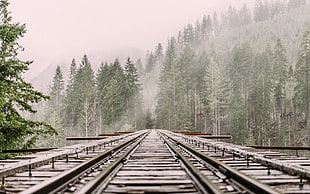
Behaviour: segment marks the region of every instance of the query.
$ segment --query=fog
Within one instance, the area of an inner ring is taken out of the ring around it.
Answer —
[[[17,0],[11,0],[9,9],[12,13],[13,21],[26,24],[27,32],[24,37],[20,42],[25,49],[20,55],[21,59],[34,61],[26,75],[31,78],[36,76],[50,65],[56,66],[64,63],[69,64],[73,57],[80,59],[83,54],[94,55],[114,55],[114,51],[121,50],[127,51],[133,49],[144,51],[152,50],[158,42],[165,44],[169,36],[174,35],[188,23],[194,24],[196,20],[201,20],[204,14],[212,14],[215,10],[219,13],[227,9],[230,4],[238,8],[247,3],[251,8],[254,0],[160,0],[153,1],[141,0],[115,0],[111,1],[105,0],[93,0],[89,1],[77,0],[29,0],[25,1]]]

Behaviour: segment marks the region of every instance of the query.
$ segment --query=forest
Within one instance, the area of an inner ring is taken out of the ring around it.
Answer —
[[[230,6],[220,19],[216,12],[212,15],[203,16],[202,21],[197,21],[195,25],[189,24],[175,36],[170,37],[167,48],[163,51],[161,44],[157,45],[154,51],[148,52],[145,69],[146,88],[150,87],[150,83],[158,83],[156,102],[153,113],[156,120],[156,128],[195,130],[211,134],[232,134],[234,143],[250,145],[275,145],[279,146],[298,145],[309,145],[310,129],[309,105],[310,101],[309,70],[310,38],[309,34],[310,8],[306,1],[264,1],[256,0],[253,12],[245,5],[239,10]],[[148,77],[159,72],[159,76],[154,76],[151,82]]]
[[[103,133],[112,133],[116,131],[150,128],[173,129],[184,129],[212,134],[232,134],[234,143],[248,145],[309,146],[310,138],[310,26],[310,6],[305,0],[273,1],[257,0],[252,11],[245,5],[239,9],[229,6],[228,10],[220,15],[216,12],[205,16],[194,24],[187,24],[184,29],[169,38],[167,45],[158,42],[154,50],[148,52],[145,59],[139,59],[134,62],[129,57],[123,64],[117,59],[113,62],[102,62],[96,72],[87,55],[82,56],[79,64],[74,57],[70,65],[69,77],[66,81],[60,66],[56,67],[54,76],[49,87],[48,95],[35,91],[31,85],[23,80],[20,74],[25,71],[30,63],[15,59],[20,48],[16,41],[25,33],[25,26],[12,23],[6,8],[6,4],[1,5],[2,22],[0,31],[1,47],[1,94],[0,101],[1,111],[0,120],[1,124],[0,135],[1,149],[28,147],[62,146],[66,144],[65,136],[96,136]],[[7,31],[11,32],[11,39],[7,39]],[[13,128],[17,133],[13,135],[9,130]],[[13,118],[14,123],[8,120]]]
[[[44,117],[46,122],[50,123],[58,130],[58,135],[53,138],[47,138],[42,144],[57,145],[65,145],[65,137],[71,136],[80,137],[96,136],[100,134],[112,133],[116,131],[140,129],[145,129],[144,115],[142,105],[141,86],[138,79],[138,73],[132,61],[128,58],[123,68],[118,59],[109,64],[106,62],[101,64],[96,75],[95,75],[88,57],[84,55],[79,66],[76,63],[74,58],[70,66],[69,79],[66,86],[64,81],[63,74],[59,66],[57,66],[53,80],[49,90],[50,99],[47,103],[43,103],[44,108],[40,107],[45,113]]]

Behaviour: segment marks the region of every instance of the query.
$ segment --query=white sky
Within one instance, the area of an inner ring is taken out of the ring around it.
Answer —
[[[94,53],[98,53],[112,49],[125,48],[137,48],[145,51],[153,49],[158,42],[165,43],[170,36],[174,35],[188,23],[194,24],[197,19],[200,21],[204,14],[211,14],[215,11],[221,12],[227,9],[230,4],[239,8],[246,2],[251,8],[254,0],[144,0],[10,0],[10,4],[9,9],[12,13],[13,21],[26,24],[27,32],[21,41],[21,45],[25,48],[24,52],[20,54],[20,58],[24,60],[34,60],[34,62],[30,67],[30,73],[34,75],[40,72],[50,65],[58,65],[64,62],[70,64],[72,58],[80,59],[83,54]]]

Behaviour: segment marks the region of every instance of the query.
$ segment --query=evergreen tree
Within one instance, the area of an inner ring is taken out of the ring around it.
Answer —
[[[272,52],[268,46],[265,51],[261,54],[257,54],[255,58],[251,75],[252,78],[250,84],[251,85],[249,97],[249,111],[250,127],[252,136],[255,140],[253,143],[260,145],[267,145],[270,140],[271,136],[270,125],[271,118],[270,118],[272,106],[271,102],[272,88],[271,82],[272,68],[272,56],[270,53]]]
[[[172,126],[174,122],[175,92],[175,77],[173,74],[173,66],[175,66],[176,60],[176,42],[175,38],[171,38],[171,40],[169,40],[168,47],[165,54],[162,72],[161,73],[159,83],[159,92],[157,96],[157,100],[158,104],[155,111],[156,113],[156,127],[159,128],[166,128],[170,129],[174,127],[175,126]]]
[[[226,87],[224,78],[223,74],[220,70],[220,69],[217,57],[215,52],[213,52],[210,58],[210,60],[209,64],[207,68],[207,73],[206,75],[208,76],[206,80],[208,86],[207,90],[208,92],[206,97],[208,102],[208,108],[210,112],[210,116],[212,121],[212,134],[217,135],[221,134],[222,123],[222,117],[221,112],[223,112],[227,105],[227,100]]]
[[[61,111],[61,107],[64,95],[64,84],[63,75],[61,70],[59,66],[57,66],[56,71],[54,76],[50,93],[50,101],[49,101],[54,107],[55,105],[55,109],[58,115],[60,115]]]
[[[75,116],[76,112],[75,111],[79,103],[78,100],[78,92],[75,88],[74,85],[76,81],[77,68],[75,59],[73,57],[70,67],[70,72],[68,81],[66,89],[66,96],[64,102],[64,111],[63,122],[65,126],[66,130],[66,135],[70,136],[75,135],[77,135],[73,133],[73,131],[75,124]]]
[[[77,130],[76,132],[83,136],[87,136],[91,134],[94,135],[96,131],[95,127],[95,117],[96,117],[94,109],[96,104],[95,101],[95,86],[94,73],[92,69],[91,65],[86,55],[84,55],[82,59],[81,64],[78,70],[77,69],[76,77],[75,81],[73,85],[73,89],[75,92],[77,99],[74,101],[77,103],[75,109],[74,122],[76,126],[75,129]]]
[[[244,26],[250,24],[252,19],[251,18],[251,12],[248,8],[246,4],[245,3],[239,12],[238,15],[239,15],[238,20],[238,26]]]
[[[148,73],[152,71],[156,64],[156,58],[153,54],[151,51],[150,54],[149,52],[146,58],[146,60],[145,73]]]
[[[185,28],[183,32],[183,41],[184,45],[182,45],[183,47],[190,46],[191,43],[192,45],[194,38],[194,30],[192,25],[190,24],[188,24]]]
[[[99,128],[104,130],[105,122],[106,124],[105,119],[110,112],[108,111],[106,105],[107,107],[108,102],[106,101],[105,100],[108,93],[108,91],[107,91],[110,80],[111,79],[110,67],[107,63],[101,63],[101,65],[98,71],[97,78],[96,76],[97,94],[98,104],[99,112],[98,110],[99,124]]]
[[[32,103],[38,103],[39,101],[48,99],[48,97],[42,93],[35,90],[32,85],[24,81],[22,75],[28,68],[30,61],[22,61],[17,58],[18,52],[23,49],[17,42],[23,35],[26,31],[25,26],[18,23],[13,23],[10,14],[7,10],[9,3],[5,0],[0,0],[0,40],[1,44],[0,51],[0,110],[0,141],[1,149],[28,147],[32,145],[37,137],[42,134],[55,134],[56,132],[49,124],[42,122],[29,120],[21,116],[22,112],[36,113],[31,104]]]
[[[58,131],[59,136],[54,136],[53,142],[51,145],[55,147],[55,146],[64,145],[64,139],[63,137],[65,136],[63,122],[62,124],[63,114],[64,116],[63,111],[64,91],[64,84],[62,72],[59,66],[57,66],[50,90],[50,99],[48,102],[48,112],[46,116],[46,120],[50,123],[51,123],[54,128]]]
[[[299,55],[298,60],[296,66],[295,78],[297,83],[296,82],[295,93],[295,98],[296,104],[300,112],[303,116],[304,124],[305,127],[308,131],[308,139],[310,136],[310,83],[310,30],[307,30],[304,34],[302,39],[301,48],[299,52]]]
[[[274,109],[273,114],[273,122],[275,123],[274,127],[276,139],[277,145],[279,145],[285,142],[284,140],[285,130],[288,127],[282,122],[282,118],[286,113],[287,106],[286,105],[286,84],[288,77],[287,59],[286,56],[285,51],[280,40],[281,39],[278,39],[274,49],[273,52],[272,68],[272,73],[273,101]]]
[[[148,109],[146,113],[145,120],[145,129],[153,129],[154,127],[154,120],[152,119],[152,115],[149,109]]]
[[[140,94],[141,89],[138,78],[138,74],[134,64],[131,62],[130,58],[128,58],[125,67],[125,75],[126,83],[128,88],[126,89],[128,90],[126,96],[127,94],[127,121],[133,122],[134,128],[137,128],[137,121],[142,119],[142,101],[141,92]]]
[[[254,21],[257,22],[268,20],[270,17],[270,7],[268,2],[267,1],[263,2],[262,0],[256,0],[254,10]]]
[[[241,48],[235,48],[233,52],[233,57],[232,64],[230,64],[230,68],[228,69],[229,73],[231,87],[230,96],[230,107],[229,116],[232,128],[232,133],[235,134],[237,138],[234,140],[238,143],[246,142],[245,141],[249,132],[248,108],[249,86],[250,75],[250,71],[252,64],[252,50],[246,42]]]
[[[212,20],[213,19],[212,21],[213,25],[213,30],[215,35],[218,35],[219,31],[219,23],[218,19],[217,12],[214,12],[213,16]]]
[[[136,66],[139,77],[142,77],[143,76],[145,71],[144,72],[144,67],[143,67],[141,59],[139,58],[136,62]]]
[[[119,62],[117,58],[114,63],[109,66],[106,64],[102,66],[99,72],[97,80],[99,91],[98,91],[100,98],[99,103],[100,101],[100,106],[102,122],[103,126],[107,127],[120,126],[124,123],[124,118],[127,107],[127,97],[128,87],[126,83],[126,79],[124,71]]]
[[[158,44],[155,49],[155,53],[154,56],[156,60],[157,63],[160,64],[162,63],[163,57],[163,48],[161,43],[158,43]]]
[[[285,89],[286,81],[288,77],[287,68],[287,60],[286,56],[285,51],[280,40],[281,39],[278,39],[275,47],[273,53],[273,66],[272,64],[273,70],[273,81],[274,95],[275,99],[276,111],[280,114],[282,114],[284,110],[280,110],[284,108],[285,96]]]

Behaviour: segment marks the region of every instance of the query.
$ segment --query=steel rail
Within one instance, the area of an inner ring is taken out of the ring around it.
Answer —
[[[278,194],[281,193],[271,188],[267,185],[259,182],[249,177],[235,169],[220,161],[216,160],[216,159],[196,150],[192,147],[181,142],[165,133],[161,132],[163,134],[170,139],[203,160],[220,171],[224,174],[226,175],[226,177],[234,180],[239,183],[240,183],[246,188],[253,192],[263,194]]]
[[[67,186],[70,183],[86,172],[91,168],[99,163],[107,157],[114,153],[114,152],[119,150],[135,141],[147,133],[148,132],[142,132],[144,133],[138,135],[132,139],[116,146],[110,149],[105,151],[97,156],[88,160],[69,170],[64,172],[53,178],[47,180],[40,184],[34,186],[20,193],[23,194],[34,194],[51,193],[55,193],[60,190]]]
[[[223,192],[202,173],[201,174],[200,170],[195,167],[181,152],[176,149],[174,145],[171,143],[165,138],[164,138],[162,134],[158,134],[162,137],[163,140],[174,153],[183,163],[187,168],[194,176],[198,182],[197,186],[198,185],[200,185],[204,187],[202,188],[198,188],[204,192],[202,193],[207,193],[205,192],[212,194],[222,194]]]
[[[117,159],[104,169],[93,179],[90,182],[83,186],[83,188],[78,191],[77,194],[85,194],[98,193],[102,193],[105,188],[107,184],[108,179],[113,177],[109,177],[114,170],[118,171],[121,167],[121,165],[124,161],[137,147],[137,146],[142,143],[140,142],[150,133],[148,132],[141,137],[139,141],[135,142],[126,152],[122,154],[122,156],[117,158]]]

